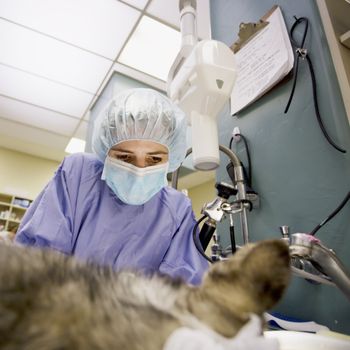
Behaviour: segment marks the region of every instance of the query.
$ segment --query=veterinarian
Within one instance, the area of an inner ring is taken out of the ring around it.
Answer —
[[[82,260],[104,265],[109,265],[118,270],[122,268],[134,268],[149,272],[157,271],[174,277],[178,276],[192,284],[198,284],[208,264],[193,245],[192,234],[195,220],[190,201],[185,195],[167,186],[166,175],[179,167],[185,158],[186,146],[186,118],[183,112],[165,96],[151,89],[132,89],[124,92],[113,98],[95,122],[92,144],[94,154],[75,154],[65,158],[52,179],[28,209],[20,225],[15,241],[20,244],[41,247],[47,247]]]

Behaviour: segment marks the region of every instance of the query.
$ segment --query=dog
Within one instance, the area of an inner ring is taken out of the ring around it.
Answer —
[[[0,349],[13,350],[57,350],[74,349],[83,350],[96,349],[107,350],[111,349],[144,350],[162,349],[168,338],[173,332],[181,327],[196,328],[199,323],[225,337],[234,337],[237,333],[249,320],[251,314],[262,316],[264,312],[274,306],[281,298],[290,278],[289,253],[287,245],[282,240],[267,240],[245,246],[227,260],[213,264],[206,273],[200,286],[191,286],[180,280],[156,274],[148,277],[133,271],[115,272],[109,268],[78,262],[74,258],[50,251],[16,246],[0,245]]]

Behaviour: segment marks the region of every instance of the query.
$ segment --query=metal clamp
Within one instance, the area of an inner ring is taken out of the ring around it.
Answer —
[[[307,55],[307,49],[303,48],[298,48],[297,47],[296,52],[302,59],[305,59]]]

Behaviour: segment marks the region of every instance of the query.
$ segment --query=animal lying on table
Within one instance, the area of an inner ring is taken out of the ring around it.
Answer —
[[[115,273],[111,269],[79,263],[74,258],[48,251],[4,245],[0,245],[0,348],[8,350],[20,349],[25,350],[100,349],[147,350],[162,349],[173,332],[181,327],[210,329],[225,337],[231,338],[248,322],[252,313],[260,316],[280,299],[288,283],[289,277],[289,256],[288,247],[281,240],[269,240],[245,246],[227,261],[219,262],[210,267],[200,286],[194,287],[168,277],[155,275],[146,277],[134,273],[124,272]]]

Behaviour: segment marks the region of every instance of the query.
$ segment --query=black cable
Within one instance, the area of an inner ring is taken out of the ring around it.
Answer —
[[[309,23],[307,18],[303,17],[298,18],[294,16],[295,21],[290,31],[291,42],[296,49],[297,57],[295,66],[294,71],[294,79],[290,96],[287,103],[284,113],[287,113],[294,95],[298,73],[299,64],[299,60],[301,57],[304,61],[305,57],[308,64],[312,82],[313,99],[315,112],[317,120],[322,132],[329,144],[337,150],[342,153],[346,153],[346,150],[340,147],[332,140],[327,131],[324,125],[319,109],[317,95],[317,86],[316,79],[312,63],[307,51],[304,47],[305,39],[308,31],[308,27]],[[302,24],[300,23],[305,23],[305,26],[302,38],[300,44],[295,40],[293,35],[295,29],[297,25]]]
[[[341,148],[337,145],[335,143],[330,137],[327,132],[320,114],[317,97],[316,90],[316,80],[314,72],[312,63],[309,57],[310,56],[306,56],[311,76],[313,89],[314,106],[317,119],[317,120],[322,131],[325,137],[330,144],[341,153],[346,153],[346,150],[345,150]]]
[[[236,244],[235,237],[234,226],[230,225],[230,235],[231,247],[231,251],[233,255],[236,251]]]
[[[229,145],[229,149],[232,150],[233,137],[231,137]]]
[[[316,232],[323,226],[328,222],[343,208],[350,198],[350,190],[337,208],[324,220],[313,229],[309,234],[311,235],[315,235]]]
[[[295,20],[295,21],[290,31],[290,39],[293,46],[298,48],[296,49],[297,55],[298,53],[294,72],[294,79],[291,93],[286,107],[284,113],[287,113],[293,97],[296,85],[299,63],[299,58],[304,56],[307,52],[305,48],[304,50],[304,45],[308,28],[308,21],[306,18],[302,17],[298,19],[298,18],[294,16]],[[304,21],[305,19],[305,28],[302,39],[300,45],[294,40],[293,33],[296,26],[303,21]]]
[[[288,101],[284,111],[285,115],[288,112],[292,99],[293,98],[296,85],[297,78],[299,65],[299,54],[297,59],[294,70],[294,78],[291,93]]]
[[[200,230],[199,235],[199,239],[203,249],[205,251],[209,244],[212,237],[215,232],[216,228],[216,225],[213,225],[209,223],[209,220],[205,221],[207,222],[204,222]]]
[[[239,133],[238,133],[233,136],[239,136],[241,137],[243,141],[245,146],[247,159],[248,163],[248,174],[247,183],[250,188],[252,188],[252,170],[250,153],[247,140],[245,136]],[[232,146],[233,138],[232,136],[229,145],[230,150],[232,150]]]
[[[211,263],[213,263],[212,259],[207,256],[204,251],[202,246],[201,245],[199,241],[199,239],[197,239],[197,234],[196,236],[197,230],[197,229],[200,223],[207,217],[204,215],[197,221],[193,229],[193,240],[196,247],[198,251],[205,259]]]

